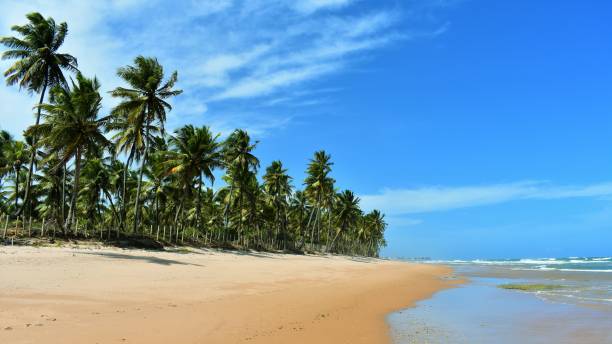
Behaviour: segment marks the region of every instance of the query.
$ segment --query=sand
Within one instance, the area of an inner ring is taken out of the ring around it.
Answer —
[[[454,283],[442,278],[452,273],[450,269],[440,266],[412,264],[371,259],[351,259],[346,257],[251,254],[198,250],[188,253],[113,249],[0,247],[0,343],[354,343],[391,343],[389,330],[384,317],[390,312],[409,306]]]

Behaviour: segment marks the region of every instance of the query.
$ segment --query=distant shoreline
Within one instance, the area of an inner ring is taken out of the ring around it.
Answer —
[[[21,343],[32,342],[61,343],[65,342],[192,343],[391,343],[390,331],[385,319],[388,313],[408,307],[442,289],[451,287],[455,282],[444,279],[453,273],[449,267],[373,259],[332,256],[308,256],[190,249],[191,253],[97,248],[89,249],[20,247],[0,246],[0,275],[12,277],[0,280],[0,342]]]

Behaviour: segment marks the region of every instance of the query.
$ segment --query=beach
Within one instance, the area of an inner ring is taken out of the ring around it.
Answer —
[[[440,290],[451,287],[458,282],[451,279],[452,269],[443,266],[334,256],[308,256],[202,250],[195,249],[164,252],[110,248],[0,247],[0,343],[315,343],[390,343],[392,339],[385,319],[388,313],[409,307]]]

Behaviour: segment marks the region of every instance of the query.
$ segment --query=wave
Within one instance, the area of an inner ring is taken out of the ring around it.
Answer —
[[[612,272],[612,257],[565,257],[561,258],[533,258],[511,259],[497,259],[451,260],[427,260],[424,262],[431,263],[457,265],[467,265],[471,264],[482,265],[510,266],[514,269],[527,270],[551,270],[564,271],[587,272]]]
[[[512,270],[533,271],[537,270],[540,271],[564,271],[585,272],[612,272],[612,269],[581,269],[561,268],[537,267],[539,268],[513,268]]]

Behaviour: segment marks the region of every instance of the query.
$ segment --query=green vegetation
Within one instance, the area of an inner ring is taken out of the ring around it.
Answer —
[[[499,286],[500,288],[512,290],[516,290],[533,292],[554,290],[563,288],[565,287],[561,285],[539,284],[504,284]]]
[[[165,129],[166,115],[173,109],[168,101],[182,93],[176,86],[179,74],[175,71],[167,78],[163,67],[156,58],[137,56],[132,65],[119,68],[117,74],[126,83],[109,92],[120,103],[107,114],[103,114],[101,85],[95,77],[89,78],[79,73],[76,57],[59,52],[68,32],[67,23],[56,24],[52,19],[33,12],[27,16],[28,24],[11,28],[20,37],[2,37],[0,41],[7,49],[1,57],[15,61],[4,74],[8,86],[19,84],[19,89],[39,95],[35,123],[25,130],[23,141],[15,140],[8,132],[0,131],[0,220],[2,239],[31,237],[78,238],[118,241],[126,238],[153,239],[164,243],[263,250],[312,251],[371,256],[378,256],[380,248],[385,245],[384,234],[386,226],[383,214],[376,210],[366,214],[359,207],[359,199],[351,190],[338,190],[331,175],[333,163],[328,152],[318,150],[308,164],[302,190],[297,190],[281,161],[274,161],[263,170],[254,152],[257,146],[246,131],[237,129],[223,140],[208,127],[184,126],[169,134]],[[215,176],[221,176],[223,182],[214,190]],[[66,78],[65,73],[74,73],[74,78]]]

